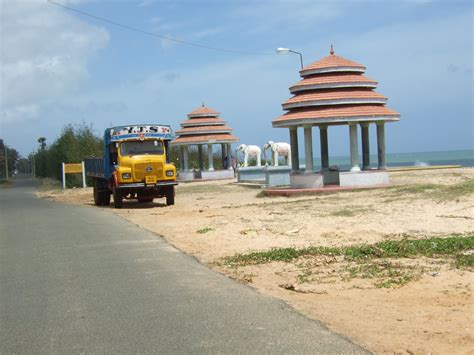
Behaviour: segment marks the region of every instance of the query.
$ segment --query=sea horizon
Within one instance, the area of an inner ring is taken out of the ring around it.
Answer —
[[[411,153],[386,153],[386,162],[388,167],[411,166],[422,166],[445,165],[461,165],[465,167],[474,167],[474,149],[467,149],[463,150],[439,151],[409,152]],[[329,165],[332,166],[336,165],[341,168],[350,168],[350,156],[349,155],[337,156],[333,156],[329,155]],[[377,154],[371,154],[370,157],[371,167],[377,167]],[[320,166],[321,162],[319,157],[315,157],[313,160],[314,166]],[[304,156],[300,158],[300,164],[305,165],[305,159]],[[359,153],[359,165],[362,165],[362,157]]]

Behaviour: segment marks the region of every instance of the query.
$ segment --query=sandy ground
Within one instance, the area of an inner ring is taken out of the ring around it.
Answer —
[[[380,288],[375,286],[373,280],[359,278],[347,279],[344,275],[344,266],[338,260],[300,259],[290,263],[277,262],[256,266],[234,267],[222,266],[220,258],[234,254],[279,247],[342,246],[402,238],[406,236],[417,238],[474,232],[474,194],[442,193],[425,184],[452,186],[474,178],[474,169],[455,169],[391,173],[392,187],[386,188],[297,197],[257,197],[259,189],[240,186],[230,181],[183,183],[177,187],[176,206],[165,207],[163,200],[141,205],[133,201],[125,204],[122,210],[108,209],[142,227],[161,235],[178,248],[197,257],[200,261],[263,292],[282,299],[309,316],[318,319],[334,330],[347,335],[360,344],[377,353],[474,353],[474,299],[472,289],[474,275],[472,271],[454,269],[449,262],[430,260],[392,261],[410,269],[415,278],[402,287]],[[39,191],[40,196],[68,203],[79,203],[93,207],[92,190],[88,189],[53,190]],[[425,189],[417,189],[418,184],[424,184]]]

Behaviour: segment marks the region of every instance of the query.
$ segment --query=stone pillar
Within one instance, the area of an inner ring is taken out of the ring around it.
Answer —
[[[213,146],[212,144],[208,144],[208,171],[212,171],[214,170],[213,163]]]
[[[183,170],[184,172],[184,146],[179,146],[179,163],[181,173]]]
[[[184,171],[189,171],[189,149],[187,145],[186,145],[184,146],[183,147],[183,167]]]
[[[358,142],[357,127],[357,123],[349,123],[350,143],[351,166],[350,172],[360,172],[360,168],[358,164]]]
[[[321,166],[323,171],[329,169],[328,147],[328,131],[327,133],[328,127],[326,126],[319,126],[320,134],[320,141],[321,161]]]
[[[304,126],[304,133],[305,155],[305,162],[306,164],[305,173],[313,173],[313,156],[312,135],[312,126]]]
[[[232,151],[231,144],[227,144],[226,150],[228,165],[228,169],[233,169],[232,164]]]
[[[292,172],[298,172],[299,170],[299,162],[298,141],[297,128],[296,126],[294,127],[289,127],[290,137],[291,156],[292,164]]]
[[[226,155],[226,150],[225,152],[226,145],[222,143],[221,144],[221,155],[222,169],[224,170],[226,169],[225,165]]]
[[[370,153],[369,132],[369,123],[361,123],[361,129],[362,151],[362,170],[366,170],[370,169]]]
[[[198,156],[199,170],[202,171],[204,170],[203,157],[202,145],[200,143],[198,146]]]
[[[387,169],[385,157],[385,132],[384,128],[385,122],[377,122],[376,127],[377,125],[377,135],[378,157],[378,169],[385,170]]]

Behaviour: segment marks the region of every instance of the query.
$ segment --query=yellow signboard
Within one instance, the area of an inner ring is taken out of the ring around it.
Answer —
[[[71,164],[67,164],[63,162],[62,165],[62,173],[63,189],[66,189],[66,174],[75,174],[82,173],[82,178],[83,186],[85,189],[86,185],[86,180],[84,162]]]
[[[71,173],[82,173],[82,163],[77,163],[79,164],[64,164],[64,171],[66,174]]]

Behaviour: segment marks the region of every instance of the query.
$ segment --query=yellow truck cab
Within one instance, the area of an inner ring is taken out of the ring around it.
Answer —
[[[152,202],[154,198],[165,197],[167,205],[174,205],[174,188],[176,184],[176,167],[170,161],[170,141],[174,138],[170,126],[158,124],[144,124],[142,125],[121,126],[106,129],[104,135],[104,154],[102,158],[91,157],[86,159],[86,173],[93,178],[94,185],[94,201],[96,205],[110,205],[110,196],[113,195],[115,208],[122,208],[123,199],[135,199],[139,202]]]

